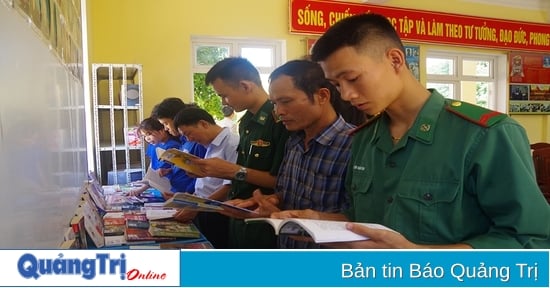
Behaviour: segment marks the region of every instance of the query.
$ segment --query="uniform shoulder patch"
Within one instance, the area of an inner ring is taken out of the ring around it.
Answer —
[[[489,127],[493,125],[506,118],[507,115],[499,112],[488,109],[472,104],[465,102],[454,100],[446,100],[445,109],[450,112],[462,118],[481,126],[485,127]]]

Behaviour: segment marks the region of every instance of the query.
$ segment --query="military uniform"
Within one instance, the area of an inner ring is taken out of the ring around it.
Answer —
[[[288,132],[282,124],[276,120],[273,114],[273,104],[269,101],[267,101],[255,115],[247,111],[240,120],[239,127],[240,142],[237,151],[238,153],[237,164],[252,169],[264,171],[269,171],[271,175],[277,175],[283,156],[285,143],[288,136]],[[276,248],[276,237],[272,227],[268,224],[245,224],[243,220],[231,218],[230,223],[230,235],[229,244],[230,248]],[[229,199],[247,199],[251,197],[254,190],[260,188],[264,194],[272,194],[273,190],[260,187],[244,181],[233,180],[231,190],[229,194]]]
[[[410,129],[395,146],[389,132],[389,118],[384,114],[355,133],[352,145],[352,158],[346,178],[346,187],[352,199],[352,206],[345,214],[354,221],[380,223],[398,231],[411,241],[418,244],[445,244],[466,243],[475,248],[550,248],[550,207],[543,197],[537,185],[527,136],[524,130],[517,122],[503,114],[466,103],[446,99],[434,90]]]

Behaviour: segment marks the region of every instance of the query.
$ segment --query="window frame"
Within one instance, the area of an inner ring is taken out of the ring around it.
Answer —
[[[211,36],[192,36],[191,39],[192,47],[191,51],[192,55],[192,74],[197,73],[207,73],[208,71],[213,65],[197,65],[196,53],[197,49],[204,46],[210,46],[229,47],[229,57],[236,57],[241,56],[241,50],[244,48],[268,48],[273,50],[271,67],[256,67],[260,74],[269,74],[277,67],[286,62],[286,41],[277,39],[245,38],[234,38]]]
[[[426,53],[426,84],[431,83],[452,84],[454,89],[454,99],[460,100],[464,98],[462,95],[462,86],[463,82],[488,82],[492,83],[489,93],[488,102],[488,108],[502,112],[507,114],[507,98],[506,81],[499,78],[506,75],[506,54],[501,55],[489,53],[474,53],[450,51],[430,49]],[[453,70],[453,75],[443,75],[429,74],[427,67],[428,58],[449,59],[453,60],[454,64]],[[463,65],[464,61],[489,61],[489,76],[479,76],[465,75],[463,71]]]

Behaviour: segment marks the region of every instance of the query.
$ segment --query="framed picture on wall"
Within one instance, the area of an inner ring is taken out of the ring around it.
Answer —
[[[522,100],[520,101],[525,101],[529,100],[529,86],[527,85],[510,85],[509,98],[510,101],[517,101]]]
[[[509,54],[510,71],[509,69],[509,114],[550,114],[550,55],[538,53],[517,52],[513,52]]]
[[[307,38],[305,39],[306,47],[306,54],[308,58],[311,54],[311,51],[314,45],[318,39],[318,37],[314,37],[316,38]]]
[[[419,59],[420,55],[419,50],[419,46],[411,45],[405,45],[404,47],[405,49],[406,59],[408,67],[411,71],[417,80],[420,81],[420,72]]]
[[[550,114],[550,101],[510,101],[510,106],[509,110],[511,114]]]

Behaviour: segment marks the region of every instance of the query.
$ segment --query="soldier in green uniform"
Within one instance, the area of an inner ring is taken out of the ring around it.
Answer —
[[[467,103],[445,99],[437,91],[425,89],[415,78],[407,67],[403,45],[393,26],[384,16],[373,14],[362,14],[349,17],[332,26],[316,43],[312,51],[312,59],[320,63],[327,78],[340,89],[341,97],[372,117],[367,123],[356,129],[352,145],[352,155],[346,179],[346,189],[352,198],[352,206],[343,214],[330,214],[307,210],[282,212],[273,216],[284,217],[288,216],[377,223],[385,225],[399,232],[371,229],[350,223],[346,226],[353,232],[367,236],[372,240],[333,245],[340,248],[550,248],[550,207],[537,186],[528,139],[522,126],[506,115]]]
[[[288,132],[282,124],[273,115],[273,105],[269,100],[267,92],[263,89],[259,73],[255,67],[246,59],[237,57],[223,59],[214,65],[208,72],[205,79],[206,83],[212,86],[216,92],[222,99],[223,104],[231,106],[236,112],[247,111],[239,121],[239,131],[240,139],[237,151],[238,155],[236,164],[215,158],[201,160],[196,162],[208,176],[233,180],[229,194],[229,200],[246,199],[251,197],[254,190],[259,189],[265,194],[272,194],[276,181],[276,176],[283,158],[285,141],[288,137]],[[253,248],[261,249],[276,248],[276,237],[272,228],[269,224],[259,225],[246,225],[242,219],[230,218],[229,248],[238,248],[242,249]]]

